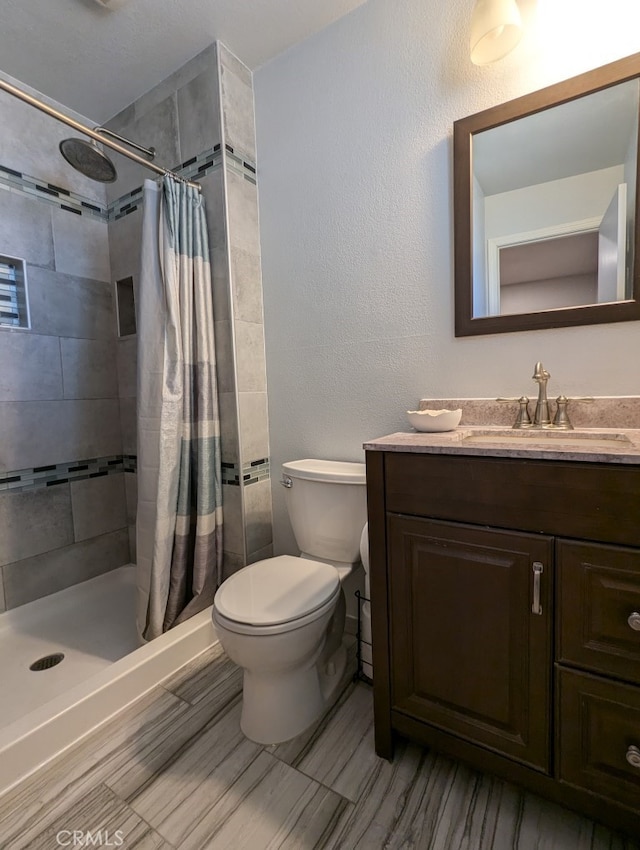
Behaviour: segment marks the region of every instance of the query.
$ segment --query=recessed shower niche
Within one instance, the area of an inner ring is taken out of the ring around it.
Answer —
[[[6,327],[30,329],[30,321],[25,261],[21,259],[0,255],[0,327]]]
[[[133,278],[130,276],[123,279],[117,280],[115,286],[118,329],[118,335],[120,338],[136,334],[135,297],[134,293]]]

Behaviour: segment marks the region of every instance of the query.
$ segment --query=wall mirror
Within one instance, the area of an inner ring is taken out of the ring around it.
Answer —
[[[606,66],[463,119],[454,123],[455,303],[455,334],[464,336],[640,319],[640,261],[636,262],[640,231],[638,167],[640,96],[640,53]]]

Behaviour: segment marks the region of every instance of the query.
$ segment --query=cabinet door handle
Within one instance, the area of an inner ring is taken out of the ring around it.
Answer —
[[[541,578],[544,568],[542,562],[534,562],[532,566],[533,574],[533,596],[532,613],[538,615],[542,615],[543,611],[540,601],[540,588]]]
[[[640,748],[634,745],[630,745],[627,751],[626,756],[627,761],[632,767],[640,769]]]
[[[628,618],[628,623],[631,628],[636,631],[640,631],[640,613],[636,612],[632,612]]]

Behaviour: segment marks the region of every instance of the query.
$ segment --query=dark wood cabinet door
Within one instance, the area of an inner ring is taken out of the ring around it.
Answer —
[[[557,540],[557,560],[559,575],[558,661],[592,670],[640,684],[640,550],[563,540]]]
[[[568,670],[558,666],[558,756],[559,778],[564,782],[608,798],[638,812],[637,826],[640,831],[640,688],[586,674]]]
[[[521,761],[546,773],[550,768],[550,729],[552,586],[552,537],[506,532],[394,514],[388,514],[388,538],[392,691],[390,708]],[[534,613],[534,563],[544,566],[539,585],[541,613]]]

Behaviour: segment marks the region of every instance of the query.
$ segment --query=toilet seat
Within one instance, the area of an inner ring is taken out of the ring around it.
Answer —
[[[239,635],[257,636],[281,635],[302,628],[315,620],[320,619],[330,610],[335,607],[340,591],[340,586],[326,603],[307,615],[280,624],[258,626],[231,620],[223,616],[214,606],[213,611],[213,620],[215,624],[229,631]]]
[[[214,614],[220,625],[240,634],[268,634],[281,633],[298,628],[322,616],[335,602],[341,587],[338,571],[331,565],[314,560],[284,555],[260,561],[240,570],[224,582],[216,593],[214,600]]]

